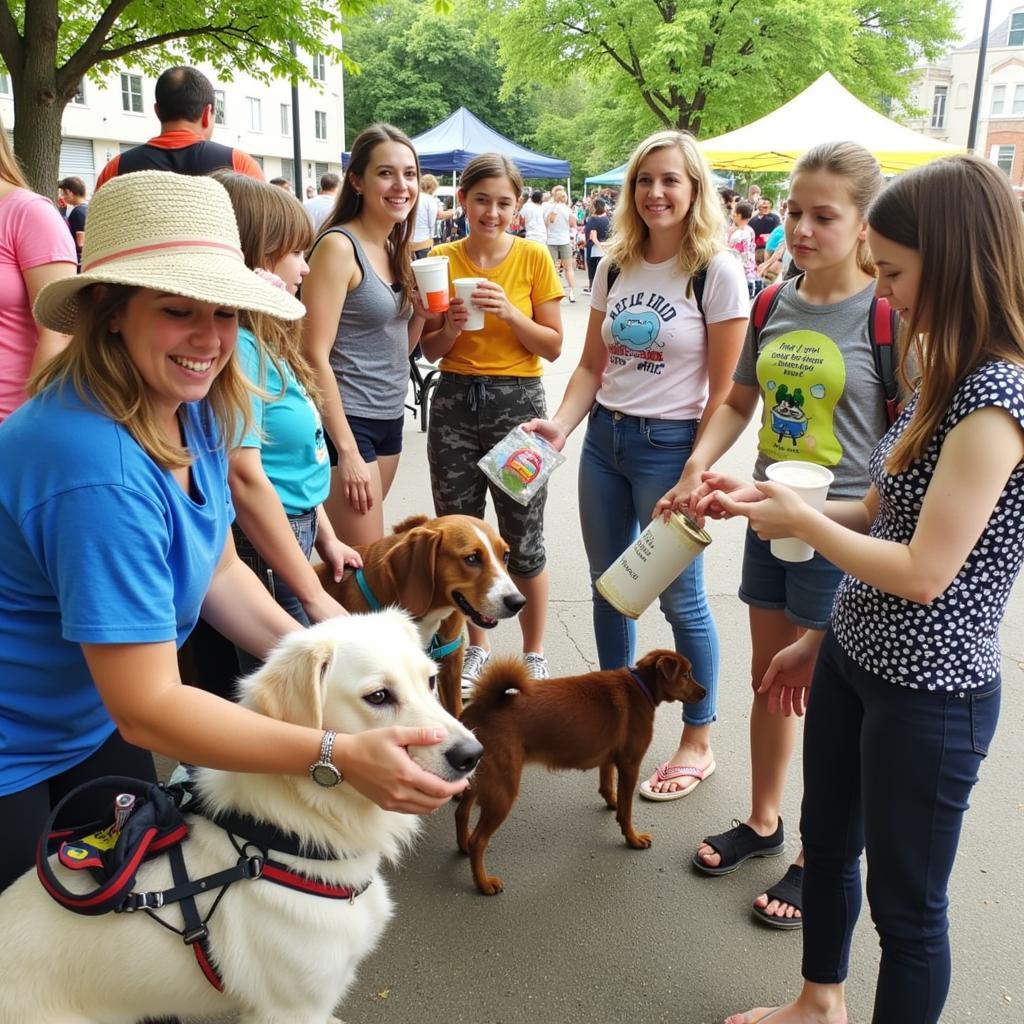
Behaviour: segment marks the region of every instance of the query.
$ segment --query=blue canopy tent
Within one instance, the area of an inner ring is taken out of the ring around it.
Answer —
[[[444,120],[412,140],[424,172],[453,174],[453,186],[457,181],[457,175],[474,157],[483,153],[498,152],[513,160],[525,178],[569,178],[570,168],[568,161],[561,160],[532,151],[515,143],[487,125],[464,107],[460,107]],[[342,153],[343,168],[347,166],[350,153]]]

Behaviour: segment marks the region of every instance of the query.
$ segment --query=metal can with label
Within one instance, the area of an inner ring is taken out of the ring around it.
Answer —
[[[646,609],[711,543],[711,538],[686,512],[672,512],[667,522],[659,516],[643,529],[636,541],[621,554],[596,582],[597,590],[610,604],[627,617],[637,619]]]

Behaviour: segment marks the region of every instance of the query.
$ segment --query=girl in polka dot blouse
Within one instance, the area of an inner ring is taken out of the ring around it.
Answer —
[[[951,981],[947,889],[969,796],[995,730],[1000,701],[999,627],[1024,555],[1024,219],[1006,178],[988,161],[959,155],[896,177],[868,211],[869,243],[879,269],[878,289],[902,315],[904,366],[915,365],[914,397],[870,457],[870,491],[860,502],[829,502],[824,513],[814,512],[783,486],[766,483],[708,496],[709,514],[744,515],[762,538],[800,537],[845,571],[826,634],[811,632],[775,657],[761,687],[779,712],[802,714],[808,694],[801,829],[805,849],[803,987],[795,1001],[774,1011],[760,1009],[728,1018],[727,1024],[847,1024],[844,995],[851,939],[861,901],[859,859],[864,849],[869,867],[867,895],[882,948],[873,1024],[937,1024]]]

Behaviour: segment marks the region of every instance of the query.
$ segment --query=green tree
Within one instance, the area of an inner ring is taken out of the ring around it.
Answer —
[[[431,127],[462,105],[500,132],[519,142],[527,142],[531,132],[531,115],[525,88],[510,88],[502,98],[502,70],[495,59],[499,41],[483,26],[485,12],[468,2],[456,3],[450,18],[439,17],[431,0],[388,0],[383,5],[346,23],[345,51],[358,66],[359,74],[347,76],[345,92],[346,128],[349,144],[364,127],[376,121],[390,122],[413,136]]]
[[[501,24],[501,59],[506,68],[506,85],[559,81],[569,66],[593,79],[612,70],[619,81],[628,85],[634,111],[641,106],[658,126],[679,128],[706,135],[728,130],[769,112],[829,69],[866,102],[877,103],[882,96],[901,98],[908,88],[902,73],[920,57],[938,58],[955,37],[955,9],[952,0],[651,0],[490,0],[494,24]]]
[[[14,144],[32,186],[44,194],[55,196],[58,173],[62,114],[85,76],[99,78],[118,67],[137,67],[153,73],[183,58],[212,63],[224,78],[230,79],[234,68],[242,68],[255,75],[310,78],[308,64],[290,50],[290,43],[306,52],[321,53],[337,61],[346,59],[329,41],[341,30],[341,15],[362,11],[370,0],[332,0],[310,3],[299,0],[219,0],[177,0],[173,3],[127,0],[0,0],[0,56],[11,78],[15,111]]]

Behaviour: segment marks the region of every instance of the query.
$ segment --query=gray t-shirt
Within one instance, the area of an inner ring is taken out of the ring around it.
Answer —
[[[760,389],[763,405],[762,425],[758,435],[759,452],[753,473],[756,480],[765,480],[765,468],[778,460],[797,459],[827,466],[836,477],[828,496],[835,499],[860,499],[869,489],[868,465],[871,449],[888,428],[883,384],[877,369],[869,333],[869,320],[874,284],[840,303],[816,306],[802,299],[795,280],[786,284],[771,315],[761,331],[755,347],[753,325],[750,329],[733,378],[739,384]]]
[[[411,306],[402,307],[402,295],[381,279],[366,256],[357,238],[345,228],[331,228],[325,234],[336,231],[345,235],[353,245],[356,260],[362,272],[362,282],[347,293],[330,358],[346,414],[378,420],[393,419],[403,416],[409,377],[408,323],[412,315]]]

